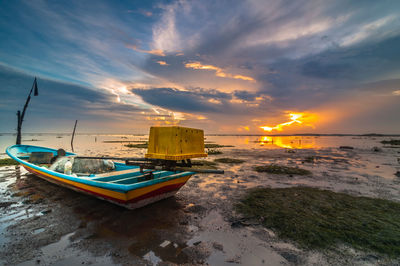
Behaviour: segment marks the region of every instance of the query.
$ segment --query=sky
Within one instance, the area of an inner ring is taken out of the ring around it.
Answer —
[[[38,80],[39,96],[32,97],[23,126],[23,132],[71,132],[75,120],[79,120],[77,132],[146,134],[151,126],[177,125],[204,129],[207,134],[224,134],[375,133],[400,134],[400,1],[367,1],[278,0],[126,1],[77,1],[16,0],[2,2],[0,9],[0,132],[16,132],[16,111],[22,109],[35,76]]]

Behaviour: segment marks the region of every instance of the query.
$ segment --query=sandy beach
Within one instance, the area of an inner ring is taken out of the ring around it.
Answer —
[[[400,180],[395,174],[400,168],[400,148],[383,145],[380,141],[389,138],[360,136],[330,137],[307,136],[299,137],[218,136],[207,136],[206,142],[235,146],[218,148],[223,154],[211,155],[206,159],[212,161],[218,158],[232,158],[245,160],[240,164],[217,163],[217,168],[225,170],[225,175],[197,174],[173,197],[136,210],[130,210],[54,185],[32,175],[20,166],[0,166],[0,246],[0,264],[9,265],[75,265],[79,264],[104,265],[172,265],[176,264],[245,265],[398,265],[400,261],[371,252],[363,252],[344,245],[331,250],[321,251],[302,249],[295,243],[279,238],[275,232],[263,227],[259,221],[243,220],[233,207],[249,188],[258,187],[280,188],[298,186],[315,187],[352,195],[386,199],[400,202]],[[143,156],[145,149],[125,148],[126,141],[143,141],[147,136],[115,135],[78,135],[74,145],[77,153],[84,155]],[[69,149],[69,137],[61,135],[36,135],[26,135],[25,144]],[[311,171],[311,175],[278,175],[255,172],[253,167],[270,163],[302,168]],[[0,136],[2,152],[14,136]],[[340,149],[339,146],[350,146],[354,149]]]

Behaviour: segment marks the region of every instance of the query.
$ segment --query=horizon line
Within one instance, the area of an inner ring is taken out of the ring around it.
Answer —
[[[369,136],[374,137],[385,136],[400,136],[400,133],[306,133],[284,134],[249,134],[227,133],[208,133],[204,136]],[[135,136],[144,135],[148,135],[148,133],[99,133],[89,132],[85,133],[75,133],[75,135],[131,135]],[[27,132],[22,135],[36,135],[40,134],[53,135],[72,135],[72,133],[61,132],[55,133],[57,132]],[[16,135],[17,133],[4,132],[0,132],[0,136],[3,135]]]

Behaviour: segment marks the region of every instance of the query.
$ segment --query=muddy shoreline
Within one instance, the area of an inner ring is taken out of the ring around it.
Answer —
[[[399,165],[397,159],[400,155],[397,149],[384,148],[375,152],[371,147],[342,150],[338,148],[302,149],[289,150],[284,148],[271,150],[224,148],[222,155],[214,156],[208,160],[225,157],[246,160],[241,164],[218,164],[225,171],[225,175],[194,175],[175,197],[132,211],[55,185],[40,179],[15,166],[0,167],[1,239],[0,264],[45,265],[56,263],[60,265],[82,264],[103,265],[117,264],[128,265],[170,265],[175,264],[250,265],[395,265],[400,262],[377,254],[357,251],[348,247],[341,247],[337,250],[320,252],[300,249],[294,244],[280,239],[270,230],[264,228],[256,221],[245,221],[233,210],[233,205],[248,188],[259,186],[279,187],[300,186],[312,186],[350,194],[381,198],[400,202],[400,179],[394,175]],[[312,175],[303,176],[289,175],[276,175],[255,172],[252,167],[267,163],[277,163],[289,166],[299,166],[311,171]],[[316,157],[311,163],[305,159],[312,156]]]

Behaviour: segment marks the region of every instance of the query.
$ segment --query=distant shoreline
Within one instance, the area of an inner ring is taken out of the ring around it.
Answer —
[[[205,136],[252,136],[259,137],[263,136],[276,137],[302,136],[331,136],[344,137],[348,136],[363,137],[400,137],[400,134],[378,134],[374,133],[360,134],[329,134],[307,133],[302,133],[300,134],[205,134]],[[141,136],[145,136],[149,134],[145,134],[115,133],[76,133],[76,135],[122,135]],[[51,135],[66,136],[70,136],[72,133],[31,133],[27,132],[22,134],[26,136],[29,135]],[[16,135],[16,133],[0,133],[0,135]]]

